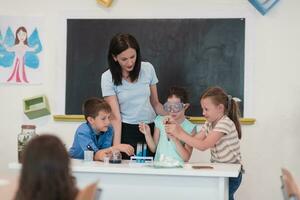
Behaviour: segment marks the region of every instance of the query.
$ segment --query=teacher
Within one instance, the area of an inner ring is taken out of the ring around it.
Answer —
[[[141,59],[140,47],[136,39],[131,34],[117,34],[111,39],[108,54],[108,59],[109,69],[102,74],[101,83],[102,94],[105,100],[108,102],[112,109],[111,123],[112,123],[114,130],[114,137],[113,141],[114,145],[122,143],[129,144],[133,146],[136,152],[137,143],[142,142],[146,143],[144,135],[139,132],[139,123],[146,123],[150,126],[152,135],[154,130],[154,123],[153,123],[156,113],[162,115],[166,114],[161,103],[159,102],[156,85],[158,81],[153,65],[148,62],[142,62]],[[147,156],[153,156],[153,155],[147,148]],[[123,154],[123,159],[129,159],[129,156]]]

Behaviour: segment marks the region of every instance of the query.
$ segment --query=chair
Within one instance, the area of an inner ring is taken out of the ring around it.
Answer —
[[[99,188],[97,188],[98,181],[96,182],[91,184],[86,186],[86,187],[80,190],[76,198],[76,200],[98,200],[100,199],[101,189]]]
[[[282,168],[282,173],[281,178],[282,186],[281,186],[283,194],[284,200],[300,200],[300,191],[291,173],[286,169]]]

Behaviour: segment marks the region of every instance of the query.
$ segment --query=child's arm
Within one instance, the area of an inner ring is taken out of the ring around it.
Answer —
[[[180,140],[175,137],[170,135],[169,137],[173,140],[176,146],[176,149],[178,153],[185,162],[186,162],[190,159],[192,152],[192,147],[186,144],[182,144]],[[194,136],[196,131],[195,132],[195,128],[192,132],[191,136]]]
[[[203,140],[206,138],[205,131],[201,129],[198,133],[194,135],[194,139],[195,138],[202,141]]]
[[[94,156],[94,160],[97,161],[102,161],[105,159],[103,158],[112,154],[112,149],[110,148],[105,148],[107,149],[102,149],[97,151]]]
[[[197,148],[199,150],[203,151],[208,149],[214,147],[215,144],[223,137],[224,133],[213,131],[211,131],[207,136],[201,139],[194,138],[183,132],[178,135],[178,138],[182,140],[193,147]]]
[[[159,137],[159,129],[155,127],[154,132],[153,138],[150,132],[150,128],[147,124],[143,123],[142,123],[140,124],[139,125],[139,129],[141,133],[145,135],[146,142],[151,152],[154,153],[156,152],[156,148],[158,143]]]
[[[196,137],[191,136],[184,131],[178,124],[174,123],[166,125],[166,132],[171,135],[175,137],[189,145],[202,151],[206,150],[213,147],[224,134],[225,133],[215,131],[211,131],[206,137],[202,136],[205,135],[201,130],[200,134],[201,134],[198,138]]]

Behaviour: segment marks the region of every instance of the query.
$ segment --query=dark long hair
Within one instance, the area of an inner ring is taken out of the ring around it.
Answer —
[[[109,68],[111,72],[114,85],[122,85],[122,72],[121,67],[118,62],[113,59],[113,56],[116,56],[129,48],[132,48],[136,50],[136,60],[135,65],[132,71],[130,71],[129,76],[131,81],[133,82],[138,79],[139,73],[140,73],[141,63],[140,47],[137,41],[132,35],[128,34],[117,34],[111,39],[108,54],[108,60]]]
[[[226,93],[222,88],[218,87],[210,87],[202,94],[201,99],[207,98],[209,97],[215,105],[218,105],[223,104],[224,106],[224,114],[226,114],[234,123],[238,133],[238,138],[241,139],[242,135],[241,131],[241,127],[239,119],[240,117],[240,112],[238,103],[234,100],[233,101],[232,97],[227,94]]]
[[[22,167],[19,185],[15,198],[15,200],[64,200],[74,200],[78,191],[75,186],[75,181],[71,174],[69,166],[70,164],[70,160],[67,152],[61,140],[55,136],[51,135],[42,135],[34,138],[29,142],[25,148],[22,163]]]

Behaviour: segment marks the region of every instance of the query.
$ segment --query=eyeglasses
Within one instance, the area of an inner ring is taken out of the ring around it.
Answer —
[[[182,102],[177,103],[173,103],[167,102],[163,105],[163,109],[167,112],[177,113],[183,110],[183,109],[185,105],[186,104],[180,103]]]

